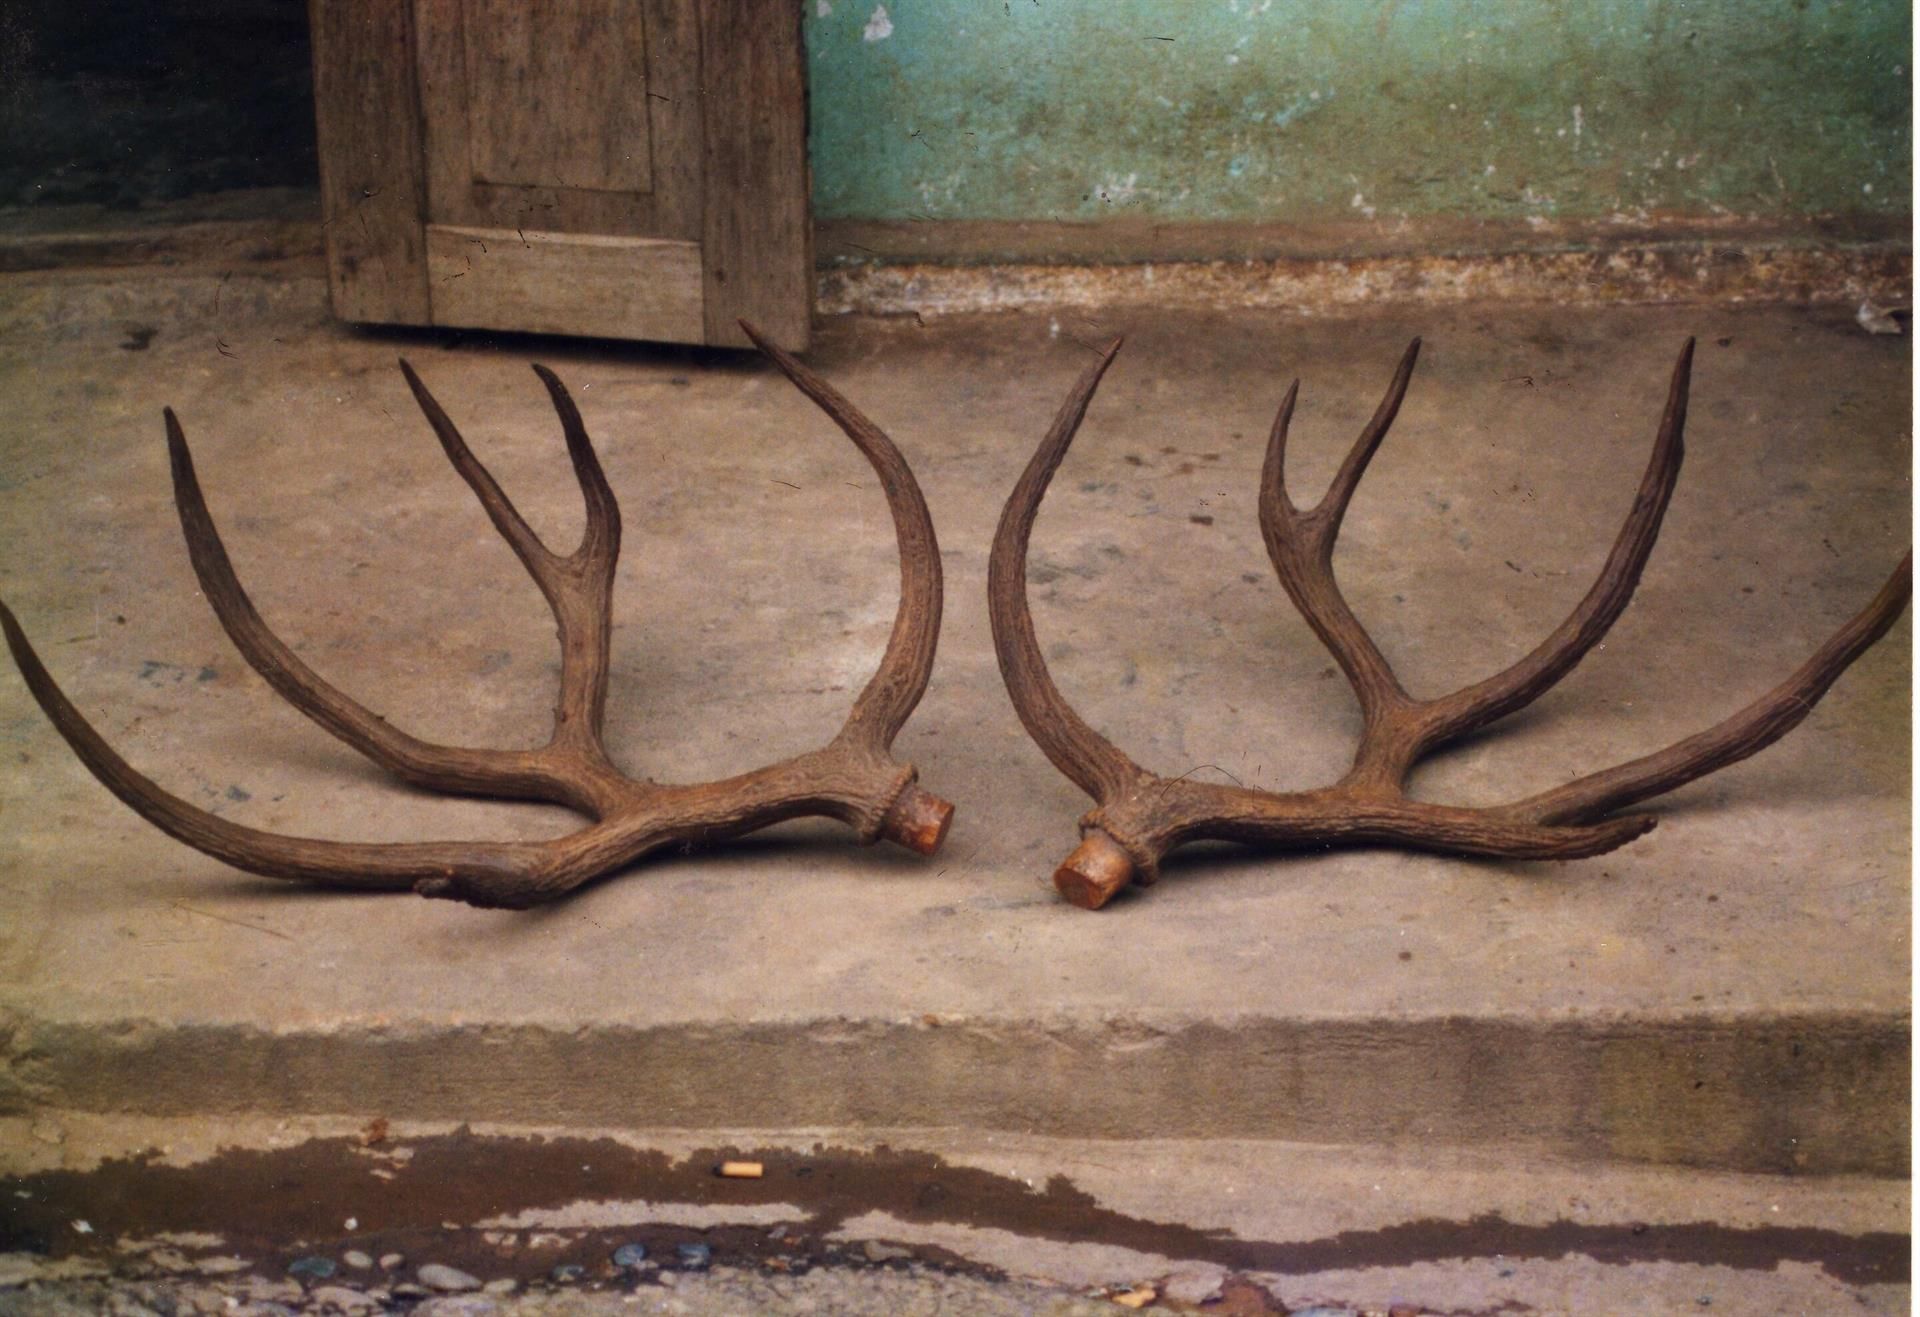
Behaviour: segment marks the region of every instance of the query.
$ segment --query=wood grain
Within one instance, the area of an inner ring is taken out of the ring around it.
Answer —
[[[317,129],[330,296],[335,314],[348,321],[414,324],[430,323],[424,233],[424,149],[418,112],[409,6],[405,0],[310,0]]]
[[[698,25],[691,0],[654,0],[617,7],[625,15],[604,36],[578,23],[549,26],[546,7],[497,5],[510,22],[531,24],[541,67],[572,65],[600,70],[588,105],[548,103],[537,83],[518,87],[487,60],[471,61],[469,51],[511,45],[511,40],[472,30],[492,24],[494,6],[467,0],[415,0],[420,101],[427,142],[427,212],[430,222],[454,225],[698,241],[701,237],[702,124],[698,91]],[[580,162],[625,150],[615,138],[638,132],[647,140],[645,179],[621,178],[614,167]],[[618,42],[638,46],[644,69],[640,78],[616,77],[612,69],[632,67],[633,49],[615,60],[606,49]],[[558,148],[544,161],[535,144]],[[511,18],[521,10],[539,18]]]
[[[806,100],[799,11],[785,0],[567,0],[532,7],[507,0],[313,0],[328,226],[343,233],[328,249],[337,311],[345,318],[748,346],[738,321],[754,320],[775,345],[801,351],[809,343],[814,285],[806,155]]]
[[[700,342],[704,333],[700,247],[684,241],[431,224],[426,233],[433,324],[679,342]]]
[[[773,341],[792,351],[804,350],[810,338],[813,272],[806,145],[807,117],[800,7],[781,0],[710,0],[701,8],[703,97],[705,113],[704,227],[706,341],[718,345],[747,345],[736,321],[752,320]]]
[[[518,0],[462,0],[469,162],[474,182],[645,193],[652,189],[645,31],[646,6],[615,0],[552,0],[535,7]]]

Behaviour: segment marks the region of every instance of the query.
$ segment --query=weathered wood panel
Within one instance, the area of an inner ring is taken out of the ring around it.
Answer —
[[[701,80],[701,27],[697,0],[649,0],[647,22],[648,85],[647,99],[653,146],[654,236],[681,238],[697,242],[702,239],[704,215],[704,110]]]
[[[426,233],[433,322],[441,325],[683,342],[701,342],[704,326],[700,246],[683,241],[432,224]]]
[[[424,160],[408,0],[310,0],[317,129],[330,296],[335,314],[349,321],[427,324],[430,313],[425,254]]]
[[[708,0],[701,8],[701,56],[705,138],[703,254],[705,263],[706,342],[744,347],[747,341],[734,322],[743,317],[752,320],[775,341],[792,350],[803,350],[810,338],[813,274],[806,147],[807,117],[800,6],[783,0]]]
[[[536,6],[512,0],[312,0],[335,310],[353,320],[443,324],[745,346],[736,319],[751,318],[783,345],[800,350],[809,343],[813,278],[807,186],[805,88],[799,12],[788,0],[559,0]]]
[[[532,6],[521,0],[462,0],[470,176],[476,182],[648,193],[652,187],[645,30],[646,5],[620,0],[551,0]]]
[[[631,67],[635,51],[609,56],[613,36],[569,20],[550,26],[547,6],[455,0],[415,0],[421,114],[426,123],[428,214],[431,223],[697,240],[701,237],[701,112],[698,77],[699,43],[693,0],[651,0],[612,6],[621,39],[638,43],[644,73],[638,78],[618,79],[613,70]],[[499,48],[518,40],[477,31],[498,21],[526,26],[543,68],[588,67],[597,70],[588,103],[549,104],[536,86],[516,87],[491,57],[481,60],[476,79],[472,48]],[[622,154],[620,125],[637,123],[648,148],[644,187],[615,187],[617,168],[579,165],[588,157]],[[543,163],[536,143],[565,147]]]

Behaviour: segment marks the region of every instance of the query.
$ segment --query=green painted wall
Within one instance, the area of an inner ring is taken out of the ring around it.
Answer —
[[[1090,220],[1123,212],[1172,220],[1301,221],[1446,217],[1567,219],[1906,214],[1911,198],[1911,9],[1904,0],[891,0],[807,0],[815,214],[830,219]]]

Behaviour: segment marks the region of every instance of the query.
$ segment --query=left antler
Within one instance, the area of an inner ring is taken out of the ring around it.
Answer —
[[[1184,842],[1212,838],[1287,848],[1387,845],[1458,855],[1512,859],[1573,859],[1611,851],[1655,826],[1650,815],[1608,816],[1760,751],[1797,725],[1845,668],[1889,629],[1911,595],[1909,553],[1873,600],[1788,681],[1722,723],[1665,750],[1506,806],[1465,809],[1413,800],[1404,789],[1413,765],[1437,748],[1527,705],[1563,678],[1606,633],[1630,599],[1659,530],[1680,469],[1693,347],[1690,339],[1677,361],[1654,449],[1630,513],[1595,584],[1571,615],[1536,649],[1504,671],[1450,694],[1423,700],[1410,696],[1343,598],[1331,570],[1334,544],[1350,499],[1404,399],[1420,346],[1416,338],[1403,357],[1389,390],[1317,505],[1303,512],[1288,499],[1284,450],[1299,383],[1289,389],[1271,432],[1258,507],[1267,549],[1287,594],[1337,661],[1357,695],[1363,720],[1359,749],[1347,774],[1329,787],[1287,794],[1158,776],[1141,768],[1079,718],[1052,684],[1037,642],[1026,598],[1025,566],[1031,529],[1042,498],[1120,344],[1117,340],[1083,375],[1009,497],[994,541],[989,570],[989,613],[1004,681],[1026,729],[1056,766],[1094,798],[1097,807],[1081,819],[1082,843],[1054,874],[1057,887],[1074,904],[1097,909],[1130,881],[1151,883],[1163,855]]]
[[[336,887],[407,890],[484,906],[525,907],[555,899],[660,847],[726,839],[791,818],[821,814],[850,824],[863,844],[884,838],[926,855],[940,847],[953,807],[917,786],[915,769],[892,760],[888,748],[927,687],[942,610],[941,566],[930,515],[912,474],[892,441],[820,377],[742,322],[749,336],[850,438],[877,472],[895,522],[901,566],[901,600],[886,652],[839,734],[824,748],[732,778],[702,785],[665,785],[629,778],[614,766],[602,743],[611,629],[611,598],[621,530],[619,509],[569,394],[550,370],[534,367],[552,397],[586,504],[586,530],[575,552],[557,556],[534,534],[406,361],[401,370],[447,454],[545,596],[558,624],[562,661],[553,732],[547,744],[535,750],[466,749],[429,744],[400,731],[313,672],[266,625],[240,584],[204,502],[182,430],[170,408],[165,414],[176,499],[191,558],[206,597],[243,656],[290,703],[337,737],[409,783],[441,791],[559,803],[595,820],[569,836],[538,842],[353,843],[286,837],[234,824],[173,796],[129,766],[82,717],[48,674],[10,612],[0,603],[0,626],[33,695],[86,766],[120,799],[171,836],[242,870]]]

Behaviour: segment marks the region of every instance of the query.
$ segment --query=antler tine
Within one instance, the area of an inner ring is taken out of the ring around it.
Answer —
[[[1410,343],[1398,365],[1394,377],[1374,414],[1363,429],[1320,502],[1307,516],[1322,524],[1321,534],[1324,538],[1323,552],[1329,554],[1352,497],[1369,464],[1395,419],[1406,394],[1421,346],[1421,339],[1416,337]]]
[[[547,389],[561,423],[570,458],[585,500],[586,522],[581,541],[574,554],[575,558],[604,560],[610,572],[612,561],[618,557],[621,533],[620,508],[585,429],[580,413],[565,386],[548,367],[535,363],[531,367]]]
[[[230,822],[175,797],[128,765],[84,718],[49,675],[9,609],[0,602],[0,628],[29,689],[55,727],[93,775],[127,805],[170,836],[238,868],[265,876],[318,882],[329,886],[370,890],[404,890],[457,871],[511,885],[521,884],[546,853],[538,843],[342,843],[280,836]]]
[[[1509,668],[1467,688],[1423,703],[1421,735],[1407,749],[1415,757],[1466,732],[1488,724],[1533,702],[1567,675],[1606,634],[1630,601],[1660,530],[1682,463],[1694,339],[1688,338],[1676,362],[1658,434],[1633,505],[1595,583],[1577,607],[1543,643]]]
[[[1263,495],[1270,490],[1275,512],[1289,522],[1298,518],[1299,512],[1287,493],[1285,469],[1288,434],[1301,382],[1296,378],[1291,382],[1279,408],[1271,430],[1261,476],[1261,488]]]
[[[1011,493],[1000,518],[990,554],[988,594],[991,627],[1004,683],[1024,727],[1056,767],[1098,802],[1109,801],[1142,776],[1142,769],[1080,718],[1052,682],[1036,636],[1027,599],[1026,568],[1030,535],[1039,506],[1081,423],[1093,395],[1123,342],[1117,338],[1079,378]]]
[[[536,364],[533,368],[547,388],[557,412],[586,505],[586,525],[579,548],[567,558],[554,554],[535,534],[484,465],[472,454],[452,421],[406,360],[399,363],[413,394],[455,468],[477,496],[495,526],[525,566],[556,616],[562,653],[560,689],[555,708],[555,738],[585,772],[601,777],[618,776],[600,742],[610,666],[611,601],[621,528],[618,506],[570,395],[550,370]]]
[[[1802,667],[1778,687],[1713,727],[1655,753],[1582,778],[1500,809],[1501,815],[1547,823],[1574,823],[1595,820],[1626,806],[1668,792],[1766,748],[1804,720],[1840,675],[1897,622],[1911,595],[1912,552],[1907,554],[1866,608],[1840,628]]]
[[[769,359],[851,439],[877,473],[894,521],[901,570],[901,596],[890,638],[879,667],[856,701],[847,723],[848,733],[869,738],[880,748],[888,747],[925,691],[933,664],[942,614],[942,569],[934,529],[924,496],[898,448],[888,436],[818,374],[764,337],[756,327],[743,320],[740,326]]]
[[[1298,384],[1289,390],[1270,435],[1262,472],[1258,511],[1264,541],[1277,574],[1291,601],[1342,668],[1361,706],[1365,730],[1358,765],[1392,715],[1411,703],[1393,669],[1346,602],[1331,569],[1332,547],[1355,486],[1394,417],[1405,392],[1420,341],[1416,338],[1401,360],[1394,382],[1319,505],[1304,514],[1295,509],[1285,490],[1285,450]]]
[[[585,524],[579,545],[571,556],[559,560],[543,547],[544,565],[522,556],[554,613],[561,647],[560,687],[554,711],[554,738],[589,776],[618,776],[601,741],[611,662],[612,599],[621,535],[620,509],[569,392],[552,371],[536,363],[532,368],[546,387],[559,419],[585,505]],[[500,494],[506,512],[524,529],[524,522]],[[473,469],[484,478],[485,470],[474,460]]]
[[[895,526],[901,578],[900,599],[889,641],[874,675],[856,700],[839,736],[845,741],[884,754],[925,692],[935,655],[943,608],[942,568],[930,512],[915,477],[892,439],[819,375],[765,337],[757,327],[741,319],[741,328],[762,352],[842,430],[867,459],[880,480]],[[951,821],[954,806],[914,784],[910,783],[889,812],[882,834],[924,854],[936,851]]]
[[[397,361],[416,401],[437,436],[451,464],[475,494],[495,526],[538,583],[545,589],[550,565],[559,560],[530,528],[493,476],[471,452],[457,428],[405,358]]]
[[[164,412],[175,501],[190,559],[205,597],[243,658],[288,702],[328,732],[404,780],[423,787],[469,794],[502,795],[562,803],[597,815],[607,804],[604,794],[554,774],[534,752],[483,750],[443,746],[421,740],[396,728],[315,673],[267,625],[240,582],[206,504],[184,433],[175,413],[168,407]]]

